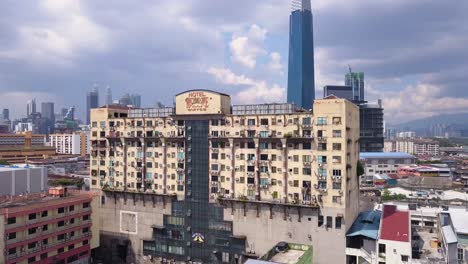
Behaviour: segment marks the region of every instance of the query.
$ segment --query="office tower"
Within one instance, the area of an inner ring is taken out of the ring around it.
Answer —
[[[86,113],[86,120],[87,124],[90,124],[90,109],[96,108],[99,107],[99,94],[96,86],[93,91],[89,92],[88,92],[87,96]]]
[[[177,261],[191,261],[195,263],[242,263],[254,253],[259,257],[272,250],[281,241],[292,242],[313,248],[313,263],[346,263],[346,233],[359,212],[358,199],[359,192],[356,168],[358,160],[359,124],[358,107],[344,99],[323,99],[315,101],[313,111],[304,111],[292,104],[231,105],[230,95],[204,90],[192,90],[176,95],[174,107],[146,109],[130,109],[112,105],[91,111],[91,138],[90,171],[91,189],[106,199],[99,212],[108,221],[103,227],[100,240],[110,264],[114,257],[123,263],[144,263],[143,256],[160,257]],[[118,259],[118,251],[131,252],[126,258]],[[116,203],[119,210],[119,217],[115,217]],[[116,251],[115,243],[124,247]]]
[[[324,91],[323,98],[325,98],[331,95],[334,95],[340,98],[346,99],[350,101],[353,101],[353,95],[352,88],[351,86],[333,85],[327,85],[325,86],[324,87]]]
[[[133,104],[133,102],[132,98],[130,94],[127,93],[123,95],[119,100],[119,104],[121,105],[128,106]]]
[[[346,86],[350,86],[352,87],[353,97],[353,101],[359,102],[364,101],[365,101],[364,92],[364,73],[362,72],[352,72],[351,68],[350,67],[349,71],[350,72],[345,75],[345,84]]]
[[[140,108],[141,106],[141,95],[137,94],[133,94],[129,97],[131,98],[131,102],[133,102],[130,104],[137,108]]]
[[[44,118],[46,118],[51,120],[55,120],[55,114],[54,116],[55,111],[54,110],[54,103],[52,102],[43,102],[41,105],[41,116]]]
[[[383,118],[383,109],[381,100],[379,99],[377,104],[373,104],[367,103],[359,104],[360,114],[360,152],[382,152],[384,147],[384,141]]]
[[[2,115],[3,120],[9,120],[9,109],[5,108],[4,110],[3,108]]]
[[[290,16],[289,54],[288,75],[287,101],[305,109],[312,109],[312,104],[315,98],[314,62],[313,24],[310,0],[292,0],[292,12]]]
[[[107,105],[112,104],[112,92],[110,86],[107,86],[106,91],[106,100],[105,104]]]
[[[75,107],[73,106],[69,108],[64,116],[64,120],[73,121],[75,120],[74,116],[75,112]],[[94,108],[96,108],[95,106]]]
[[[36,113],[36,99],[32,99],[32,100],[27,101],[27,117],[29,117],[34,114]]]

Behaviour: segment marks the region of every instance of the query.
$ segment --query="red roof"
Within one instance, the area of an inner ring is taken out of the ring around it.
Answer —
[[[409,211],[398,211],[396,205],[385,205],[383,211],[382,223],[381,224],[380,239],[390,240],[394,241],[405,242],[409,242],[410,236]]]

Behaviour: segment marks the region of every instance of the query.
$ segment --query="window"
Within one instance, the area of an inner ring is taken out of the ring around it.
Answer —
[[[334,125],[340,125],[341,123],[341,117],[333,117],[333,120],[332,121]]]
[[[28,258],[28,263],[34,263],[36,261],[36,257],[35,256],[33,257]]]
[[[29,243],[28,245],[28,249],[32,249],[36,247],[36,242],[32,242],[34,243]]]
[[[324,168],[319,168],[318,171],[319,176],[326,177],[327,175],[327,170]]]
[[[341,156],[333,156],[332,159],[333,163],[336,164],[341,164]]]
[[[88,240],[84,240],[83,243],[83,245],[85,245],[89,244],[89,241]]]
[[[60,207],[59,209],[58,207],[58,213],[60,214],[65,212],[65,208],[64,207]]]
[[[325,117],[318,117],[318,119],[317,124],[320,125],[326,125],[327,123],[327,118]]]
[[[72,206],[69,206],[69,212],[75,211],[74,210],[74,205],[70,205]]]
[[[229,253],[227,252],[222,252],[222,262],[225,263],[229,263]]]
[[[333,137],[336,138],[340,138],[341,136],[341,130],[333,130]]]
[[[311,118],[310,117],[306,117],[302,119],[302,124],[305,125],[310,125],[311,123]]]
[[[57,251],[57,253],[63,253],[64,252],[64,248],[62,247],[63,248],[59,248]]]
[[[16,222],[16,217],[10,217],[9,219],[8,217],[7,223],[10,224],[15,224]]]
[[[342,221],[342,217],[339,216],[335,218],[335,229],[341,229]]]
[[[9,233],[8,236],[8,240],[16,239],[16,232],[12,232],[14,233]]]
[[[41,213],[41,217],[47,217],[48,215],[48,211],[44,211]]]
[[[311,168],[303,168],[303,172],[302,170],[303,175],[309,175],[310,177],[311,173]]]
[[[29,220],[32,220],[36,219],[36,213],[33,213],[29,214]]]
[[[14,248],[10,248],[8,251],[8,253],[9,255],[16,254],[16,247]]]
[[[70,245],[68,246],[68,250],[71,250],[75,248],[73,243],[72,245]]]
[[[457,251],[458,260],[461,262],[464,261],[464,248],[458,248]]]
[[[47,231],[48,229],[48,225],[46,224],[47,225],[43,225],[42,230],[43,231]]]
[[[47,259],[48,255],[47,253],[44,253],[40,255],[40,259],[42,260]]]
[[[378,253],[381,254],[385,254],[386,252],[386,245],[384,244],[379,244],[379,246]]]
[[[29,229],[28,230],[28,234],[31,235],[36,233],[37,229],[38,228],[31,228]]]
[[[340,151],[341,151],[341,143],[333,143],[333,150]]]
[[[247,121],[247,125],[252,126],[256,125],[255,124],[255,119],[248,119]]]
[[[65,234],[61,234],[57,236],[57,240],[61,240],[65,239]]]
[[[88,215],[83,215],[83,221],[85,221],[89,220],[90,216]]]
[[[269,143],[267,142],[260,142],[259,147],[261,149],[268,149],[269,147]]]
[[[341,174],[341,170],[339,169],[333,169],[332,173],[334,173],[331,175],[336,176],[343,176]]]
[[[321,227],[323,225],[324,221],[324,216],[323,215],[319,215],[318,218],[318,226]]]
[[[57,225],[59,227],[61,227],[65,225],[65,221],[61,220],[63,221],[59,221]]]
[[[327,163],[327,156],[318,156],[318,161],[319,165],[321,163]]]
[[[316,150],[321,151],[326,151],[327,149],[327,143],[318,143],[318,149]]]
[[[327,228],[332,228],[333,217],[331,216],[327,216],[327,220],[326,225]]]
[[[401,261],[404,262],[408,262],[409,258],[409,256],[405,255],[401,255]]]
[[[83,208],[88,208],[90,205],[90,203],[88,202],[84,203],[83,204]]]

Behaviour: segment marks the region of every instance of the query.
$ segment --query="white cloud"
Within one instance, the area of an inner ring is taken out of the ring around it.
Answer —
[[[281,63],[281,55],[277,52],[273,52],[271,53],[270,54],[270,60],[268,64],[269,69],[273,71],[274,72],[281,74],[279,75],[284,75],[283,69],[283,65]]]
[[[444,114],[468,112],[468,98],[461,98],[445,97],[440,88],[433,85],[423,83],[419,83],[415,86],[408,86],[403,90],[399,92],[387,92],[381,93],[383,99],[383,103],[385,118],[388,122],[396,124],[406,121],[411,120]]]
[[[257,57],[266,54],[264,47],[264,43],[267,31],[255,24],[252,24],[248,31],[240,34],[234,34],[231,41],[229,45],[231,53],[232,60],[240,64],[249,68],[255,68],[257,61]]]
[[[40,11],[47,17],[48,21],[37,21],[28,25],[22,25],[18,27],[19,42],[13,49],[0,51],[0,57],[4,57],[27,60],[28,62],[47,63],[66,65],[71,64],[70,59],[79,55],[79,52],[84,50],[101,52],[106,50],[110,42],[108,30],[92,21],[87,15],[78,1],[68,0],[47,0],[40,3]]]
[[[247,103],[261,103],[284,102],[285,98],[285,88],[281,87],[277,84],[269,85],[266,81],[262,80],[257,80],[251,79],[243,75],[237,75],[229,69],[223,68],[217,68],[211,67],[207,72],[213,76],[214,76],[217,81],[223,84],[237,86],[244,86],[247,88],[241,88],[242,90],[238,92],[233,96],[235,100],[244,104]]]

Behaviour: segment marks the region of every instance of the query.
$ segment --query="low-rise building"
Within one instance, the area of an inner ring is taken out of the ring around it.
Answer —
[[[397,175],[402,178],[411,177],[409,176],[430,177],[451,177],[452,173],[450,168],[442,166],[426,165],[422,166],[412,165],[413,166],[409,166],[399,167],[397,170]]]
[[[389,152],[403,152],[419,156],[438,156],[440,153],[439,142],[429,139],[425,139],[419,138],[417,139],[401,139],[391,140],[385,141],[384,146],[384,151]]]
[[[0,202],[0,236],[5,239],[0,239],[0,248],[4,249],[0,255],[0,263],[11,264],[40,263],[88,263],[91,250],[99,246],[98,211],[99,204],[98,197],[90,193],[67,193],[65,188],[49,189],[49,195],[40,194],[9,198]]]
[[[365,175],[384,174],[390,174],[397,173],[398,167],[414,164],[416,163],[417,159],[416,157],[407,153],[401,152],[360,152],[360,159],[365,169]]]

